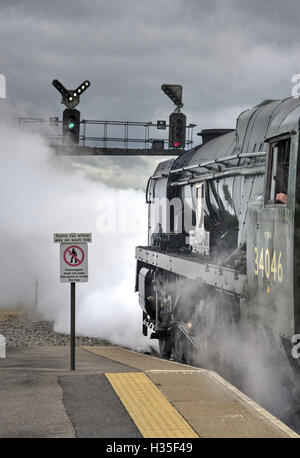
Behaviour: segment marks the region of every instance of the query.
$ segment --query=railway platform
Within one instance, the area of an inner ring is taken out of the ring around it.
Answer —
[[[76,347],[76,371],[69,371],[69,347],[52,347],[8,347],[6,359],[0,361],[0,437],[82,437],[115,438],[295,438],[299,435],[289,428],[213,371],[185,365],[142,354],[115,346]]]

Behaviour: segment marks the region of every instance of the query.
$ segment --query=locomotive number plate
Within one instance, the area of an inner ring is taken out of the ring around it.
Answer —
[[[254,249],[255,258],[254,261],[254,271],[255,275],[267,278],[267,279],[271,278],[275,281],[282,282],[283,278],[282,253],[283,252],[276,252],[276,249],[272,252],[267,248],[261,248],[259,252],[259,248],[255,246]]]

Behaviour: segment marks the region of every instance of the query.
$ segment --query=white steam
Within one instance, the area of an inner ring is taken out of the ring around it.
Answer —
[[[50,150],[40,138],[1,128],[1,140],[0,202],[1,214],[0,222],[1,258],[0,284],[1,290],[0,307],[14,306],[18,304],[33,306],[35,281],[38,281],[38,306],[45,318],[54,320],[56,332],[69,333],[69,286],[59,281],[59,244],[53,244],[53,232],[93,232],[93,241],[89,246],[89,282],[76,285],[76,334],[104,338],[114,343],[133,348],[146,348],[149,341],[141,335],[141,310],[134,290],[135,274],[134,246],[146,242],[147,212],[142,191],[116,189],[88,179],[85,173],[74,169],[70,160],[70,170],[60,166],[60,158],[54,158]]]

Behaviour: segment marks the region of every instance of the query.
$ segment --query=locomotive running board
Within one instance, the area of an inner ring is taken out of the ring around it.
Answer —
[[[246,296],[247,286],[247,276],[243,274],[239,274],[235,270],[201,262],[201,259],[193,258],[184,254],[177,255],[172,253],[163,253],[152,250],[147,247],[138,246],[136,249],[136,258],[138,262],[159,268],[187,278],[192,279],[215,288],[236,294]]]

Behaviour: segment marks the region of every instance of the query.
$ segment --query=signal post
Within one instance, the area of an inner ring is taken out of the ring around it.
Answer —
[[[92,241],[92,233],[54,233],[54,243],[60,243],[60,282],[70,282],[70,369],[75,371],[75,338],[76,334],[75,323],[75,282],[88,282],[88,247],[87,243]]]

